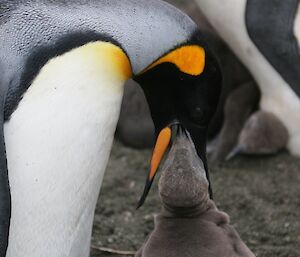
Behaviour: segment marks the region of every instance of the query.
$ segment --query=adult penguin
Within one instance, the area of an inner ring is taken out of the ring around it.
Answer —
[[[263,111],[272,113],[287,127],[289,134],[288,148],[291,153],[300,157],[300,50],[299,46],[300,38],[300,13],[299,0],[239,0],[241,1],[231,0],[221,2],[217,0],[196,0],[196,1],[204,14],[213,26],[243,62],[250,71],[256,80],[262,93],[260,107]]]
[[[149,104],[156,130],[157,143],[154,151],[149,174],[141,204],[150,187],[159,164],[170,141],[172,124],[180,124],[189,134],[206,169],[205,146],[207,125],[217,105],[221,83],[221,76],[217,61],[208,48],[195,24],[184,14],[165,2],[154,0],[85,0],[64,1],[58,0],[21,0],[15,1],[3,0],[0,6],[0,66],[1,102],[1,121],[0,232],[0,256],[4,257],[8,241],[7,257],[89,256],[90,243],[94,211],[103,176],[109,155],[118,118],[125,81],[132,76],[142,86]],[[9,183],[11,191],[11,199],[9,193]]]

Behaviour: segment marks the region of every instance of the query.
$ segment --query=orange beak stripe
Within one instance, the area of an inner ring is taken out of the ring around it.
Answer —
[[[160,132],[154,149],[151,162],[151,166],[149,176],[149,180],[153,180],[154,177],[161,161],[162,160],[164,155],[171,140],[171,129],[168,127],[166,127]]]
[[[159,59],[152,64],[141,73],[142,74],[163,63],[172,63],[176,65],[181,72],[191,75],[196,76],[200,75],[204,70],[205,66],[205,52],[204,48],[201,47],[196,45],[187,45],[179,47],[179,48],[172,51]]]

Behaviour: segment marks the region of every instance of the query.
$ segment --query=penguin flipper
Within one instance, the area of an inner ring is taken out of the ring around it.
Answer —
[[[5,98],[8,86],[8,81],[5,74],[4,66],[0,64],[0,257],[5,257],[8,244],[8,239],[10,222],[11,212],[11,203],[10,190],[8,176],[7,163],[5,146],[4,137],[4,108]]]

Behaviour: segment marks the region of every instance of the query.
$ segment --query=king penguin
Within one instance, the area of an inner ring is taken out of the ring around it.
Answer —
[[[171,142],[173,125],[181,126],[188,131],[208,175],[205,155],[207,126],[217,106],[222,82],[222,76],[218,62],[203,39],[201,32],[190,18],[172,6],[160,0],[76,0],[72,1],[50,0],[2,0],[0,4],[0,97],[1,101],[0,174],[0,257],[89,257],[92,226],[95,207],[109,155],[120,110],[124,83],[131,77],[140,84],[148,101],[155,127],[156,143],[151,161],[144,192],[139,205],[143,203],[153,181],[157,169]]]
[[[283,1],[279,0],[230,0],[221,2],[217,0],[196,0],[203,13],[220,35],[224,39],[253,75],[260,88],[261,93],[260,110],[272,113],[286,126],[289,136],[288,149],[293,155],[300,156],[300,50],[299,46],[300,42],[300,13],[299,0],[287,0]]]

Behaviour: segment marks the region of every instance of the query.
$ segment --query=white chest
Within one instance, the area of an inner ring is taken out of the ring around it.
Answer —
[[[90,240],[94,211],[103,176],[109,155],[119,113],[123,89],[124,79],[119,76],[115,76],[117,71],[105,52],[101,50],[102,43],[94,43],[70,52],[49,62],[42,70],[24,96],[17,109],[13,114],[10,121],[5,124],[5,136],[12,201],[12,216],[8,252],[6,257],[51,257],[85,257],[89,255]]]

